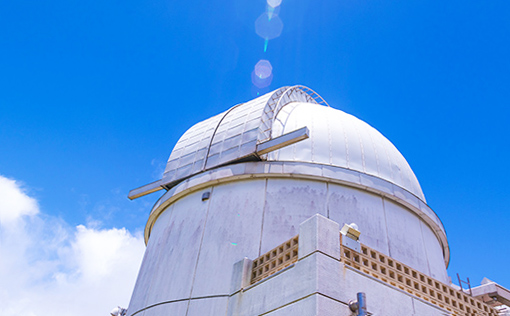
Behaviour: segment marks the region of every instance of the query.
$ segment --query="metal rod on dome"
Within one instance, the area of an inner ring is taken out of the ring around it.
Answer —
[[[307,127],[303,127],[299,129],[288,133],[287,133],[275,138],[268,140],[257,145],[255,152],[256,155],[260,156],[298,142],[305,139],[309,138],[310,132]],[[159,180],[132,190],[128,193],[128,198],[132,200],[152,193],[160,190],[164,189],[164,185],[169,184],[163,180]],[[227,163],[232,163],[239,160],[237,159]],[[244,156],[240,158],[241,159],[246,157]],[[254,153],[249,154],[253,155]]]
[[[304,127],[299,129],[282,135],[264,142],[258,145],[257,146],[256,152],[259,156],[270,152],[290,145],[305,139],[309,138],[310,133],[308,127]]]
[[[138,188],[134,189],[129,192],[128,197],[131,200],[150,194],[163,189],[164,188],[160,185],[162,184],[162,180],[158,180],[151,183],[142,186]]]

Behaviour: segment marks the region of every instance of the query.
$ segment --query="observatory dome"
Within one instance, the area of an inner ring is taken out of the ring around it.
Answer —
[[[340,110],[332,108],[319,96],[306,87],[295,86],[281,88],[251,101],[237,105],[225,112],[194,125],[181,137],[171,153],[163,178],[167,189],[193,175],[219,166],[252,160],[283,161],[292,161],[334,166],[373,176],[385,180],[406,190],[425,203],[425,198],[415,175],[404,157],[391,142],[375,129],[359,119]],[[265,141],[273,139],[303,127],[309,129],[309,138],[266,154],[257,154],[257,146]]]
[[[223,307],[230,306],[230,298],[235,296],[232,284],[241,280],[241,274],[253,280],[251,268],[254,259],[263,256],[276,268],[276,252],[290,258],[291,240],[298,240],[299,246],[291,252],[298,260],[295,266],[279,270],[283,279],[289,280],[285,271],[298,271],[299,264],[304,270],[303,279],[292,279],[292,284],[306,284],[302,280],[321,274],[300,262],[310,262],[333,274],[338,272],[340,251],[340,225],[354,222],[359,229],[359,244],[374,250],[370,255],[377,267],[386,260],[398,267],[400,263],[416,270],[422,280],[429,276],[444,283],[448,282],[446,267],[449,261],[449,247],[444,228],[439,218],[427,204],[417,179],[406,160],[393,144],[374,128],[353,116],[331,107],[316,93],[303,86],[284,87],[250,101],[236,105],[222,113],[195,124],[182,135],[172,151],[162,179],[133,190],[128,195],[132,199],[161,190],[166,190],[152,208],[144,232],[147,248],[129,308],[131,316],[143,311],[143,315],[203,315],[205,310],[212,315],[226,315]],[[306,243],[326,245],[333,255],[305,253]],[[235,312],[228,315],[257,315],[274,313],[253,312],[252,306],[265,304],[267,296],[257,296],[258,303],[248,303],[250,312]],[[262,293],[272,284],[261,279],[250,288],[251,293]],[[334,260],[334,264],[320,265],[316,255]],[[319,232],[324,233],[330,239],[318,239]],[[375,259],[376,250],[385,259]],[[213,303],[218,308],[216,312],[210,312]],[[182,313],[175,311],[180,306],[185,306]],[[312,290],[316,291],[318,283],[313,282]]]

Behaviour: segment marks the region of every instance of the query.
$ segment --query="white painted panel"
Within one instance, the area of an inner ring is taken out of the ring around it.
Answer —
[[[198,136],[198,135],[192,139],[189,140],[186,146],[186,147],[183,148],[182,155],[187,155],[191,153],[195,153],[197,149],[200,140]]]
[[[294,316],[299,315],[320,316],[317,313],[318,308],[318,304],[317,300],[319,295],[318,294],[306,297],[277,309],[267,314],[269,316]],[[330,315],[339,315],[337,310]],[[351,312],[349,316],[353,314]],[[328,315],[327,313],[322,315]]]
[[[218,129],[214,135],[214,137],[211,143],[212,144],[220,143],[224,140],[226,133],[224,129],[218,128]],[[222,126],[221,124],[220,127]]]
[[[191,164],[193,163],[195,159],[196,153],[194,150],[193,152],[186,154],[181,157],[179,161],[179,167]]]
[[[357,131],[358,125],[356,124],[356,120],[354,120],[350,117],[343,121],[346,131],[348,131],[347,135],[348,157],[348,168],[363,172],[364,172],[363,162],[363,158],[360,141],[360,138]]]
[[[222,316],[226,314],[228,303],[228,297],[222,297],[218,298],[214,298],[198,299],[191,300],[188,311],[187,316]]]
[[[339,316],[352,316],[352,312],[349,307],[349,306],[342,302],[337,301],[325,296],[321,295],[316,295],[317,299],[317,316],[326,316],[330,315]]]
[[[219,154],[214,154],[216,155],[209,156],[206,163],[206,169],[208,169],[214,167],[216,165],[218,165],[219,158]]]
[[[388,249],[388,237],[386,233],[386,224],[382,198],[378,196],[356,189],[333,184],[329,184],[329,195],[328,202],[329,218],[334,221],[339,223],[341,228],[345,224],[356,223],[361,231],[360,242],[385,254],[389,254]]]
[[[221,154],[220,161],[222,163],[227,162],[236,158],[238,158],[239,148],[237,144],[237,147],[235,147],[228,149],[224,148],[224,149]],[[239,145],[240,138],[237,138],[237,142]]]
[[[377,151],[379,164],[379,172],[378,176],[389,181],[395,182],[393,175],[392,176],[391,164],[388,153],[389,146],[391,145],[386,138],[375,130],[372,130],[371,134],[371,138],[376,151]]]
[[[346,137],[344,127],[344,117],[341,115],[336,115],[334,116],[328,115],[328,124],[330,141],[331,153],[331,164],[339,166],[347,167],[347,152]]]
[[[256,117],[258,118],[252,119],[246,122],[245,127],[245,131],[249,131],[254,129],[258,129],[260,122],[260,118]]]
[[[420,205],[420,210],[422,211],[432,219],[442,230],[444,233],[444,228],[442,223],[438,216],[437,215],[429,206],[424,203],[419,203]]]
[[[305,104],[299,107],[307,110],[305,115],[309,115],[311,117],[309,130],[316,134],[311,138],[311,150],[312,154],[311,161],[316,163],[325,164],[331,164],[331,150],[329,133],[328,128],[329,121],[328,116],[322,115],[314,115],[316,110],[321,109],[327,109],[324,107],[319,107],[316,105]]]
[[[293,103],[293,109],[290,116],[286,118],[283,133],[288,133],[304,126],[308,125],[310,133],[310,137],[297,143],[292,145],[294,158],[295,161],[306,161],[313,162],[315,157],[316,162],[323,160],[322,154],[325,154],[329,156],[329,150],[323,146],[324,141],[322,138],[321,127],[315,127],[314,124],[320,124],[320,122],[314,122],[314,117],[317,121],[320,117],[312,115],[314,110],[319,110],[315,105],[304,103]],[[308,120],[305,125],[301,118],[306,116]]]
[[[239,124],[235,126],[233,126],[227,131],[227,135],[225,136],[228,138],[237,135],[241,134],[244,128],[244,125],[241,121],[241,124],[237,123]],[[242,117],[237,120],[242,119],[243,119]]]
[[[209,201],[201,201],[202,193],[211,190],[207,189],[190,194],[184,199],[179,200],[174,203],[172,212],[167,225],[163,231],[156,232],[156,236],[161,236],[158,248],[160,254],[158,258],[158,266],[153,272],[153,278],[152,285],[148,293],[149,299],[146,304],[149,305],[165,301],[181,299],[190,297],[192,283],[205,220]],[[151,238],[155,237],[153,231]]]
[[[333,166],[322,166],[322,173],[324,177],[329,178],[347,181],[352,183],[359,184],[361,183],[360,177],[360,173],[346,168],[341,168]]]
[[[250,142],[257,139],[258,133],[258,128],[253,128],[253,129],[245,131],[242,137],[242,143],[245,143]]]
[[[146,304],[150,290],[153,285],[154,280],[154,276],[158,269],[159,264],[160,248],[164,238],[164,231],[168,224],[173,207],[170,207],[167,211],[162,214],[154,225],[151,236],[147,245],[142,263],[140,269],[139,275],[134,288],[129,307],[129,311],[134,313],[135,312],[142,309],[147,306]]]
[[[403,156],[399,153],[399,158],[400,164],[402,167],[402,179],[403,179],[402,183],[399,183],[399,185],[408,190],[411,191],[415,189],[413,185],[414,179],[414,174],[409,166],[409,165]]]
[[[170,156],[169,160],[179,159],[184,155],[203,149],[209,146],[209,141],[219,121],[224,116],[225,112],[198,123],[186,131],[176,144]],[[184,172],[176,173],[174,172],[176,167],[168,166],[165,170],[164,178],[168,181],[176,180],[181,177],[185,177],[191,174],[192,169],[180,170]],[[179,165],[182,166],[183,162]]]
[[[251,181],[241,181],[215,186],[210,198],[210,207],[194,283],[192,297],[197,297],[220,294],[229,294],[233,264],[245,257],[252,258],[258,257],[264,201],[265,179]]]
[[[180,302],[175,302],[158,305],[150,308],[143,312],[143,314],[138,314],[135,316],[161,316],[165,315],[172,316],[186,316],[188,305],[188,301],[178,301]]]
[[[386,218],[390,256],[428,275],[430,275],[427,259],[427,254],[424,248],[424,244],[422,238],[420,223],[421,220],[415,215],[398,205],[384,198],[384,203]]]
[[[201,160],[196,160],[193,165],[192,168],[191,173],[197,173],[201,171],[203,169],[205,161],[203,159]]]
[[[181,178],[185,177],[189,175],[192,168],[192,164],[188,164],[178,168],[175,174],[177,178]]]
[[[178,161],[179,158],[181,154],[182,150],[182,148],[177,148],[179,149],[174,149],[171,154],[168,161],[170,161],[174,160]]]
[[[290,103],[281,109],[274,121],[272,129],[272,137],[275,138],[280,136],[284,133],[283,130],[286,124],[290,114],[296,107],[299,104],[295,103]]]
[[[421,208],[420,207],[419,199],[417,197],[406,190],[398,186],[393,186],[393,194],[397,197],[417,208]]]
[[[290,161],[311,161],[312,157],[312,143],[311,139],[313,136],[313,131],[309,138],[301,141],[295,144],[288,146],[269,154],[269,159],[273,160]],[[299,103],[292,103],[282,108],[282,109],[279,113],[273,129],[273,138],[292,131],[304,126],[300,123],[299,119],[302,115],[294,116],[290,116],[290,114],[296,111],[302,111],[306,108]]]
[[[340,298],[340,300],[347,303],[350,300],[355,300],[357,292],[365,292],[367,300],[367,309],[373,316],[430,316],[426,315],[413,314],[413,310],[412,297],[403,291],[398,290],[372,278],[367,277],[350,269],[344,268],[343,273],[339,273],[340,278],[337,282],[333,283],[333,278],[328,275],[328,270],[319,270],[319,284],[326,286],[333,291],[324,293],[332,298]]]
[[[157,253],[152,246],[151,249],[147,248],[145,252],[137,279],[130,301],[128,308],[129,313],[127,314],[129,315],[144,308],[147,297],[147,292],[150,286],[151,282],[151,273],[157,263]]]
[[[429,303],[427,303],[422,300],[421,300],[414,298],[413,301],[413,305],[414,311],[413,315],[422,316],[443,316],[446,314],[444,310]]]
[[[442,248],[437,238],[428,225],[422,222],[421,225],[421,229],[422,233],[430,269],[431,274],[430,276],[447,284],[449,283],[443,256]]]
[[[261,253],[265,253],[280,244],[298,234],[300,224],[315,214],[320,214],[326,217],[326,202],[327,190],[326,183],[311,181],[292,179],[268,179],[264,217],[263,233],[261,247]]]
[[[372,129],[364,122],[357,120],[358,129],[357,127],[358,134],[360,138],[360,142],[362,147],[364,160],[365,164],[365,172],[369,174],[379,176],[379,159],[377,151],[375,150],[371,136]]]
[[[204,148],[201,149],[196,152],[196,156],[195,158],[196,160],[200,160],[204,159],[207,153],[207,150]]]
[[[387,153],[389,157],[391,167],[392,181],[396,184],[402,187],[403,179],[403,170],[405,166],[404,167],[401,163],[400,155],[401,156],[400,152],[398,152],[391,142],[387,141],[389,144],[388,143],[386,147],[387,149]]]
[[[240,157],[248,155],[256,151],[256,140],[254,140],[250,142],[247,142],[241,145],[239,151],[239,155]]]
[[[300,261],[276,276],[259,283],[245,291],[232,296],[229,301],[229,305],[228,316],[259,316],[305,297],[309,295],[317,292],[317,252]],[[336,271],[339,265],[335,260],[336,266],[332,271]],[[310,314],[295,314],[301,316],[307,316]]]
[[[314,146],[312,144],[313,140],[312,136],[310,138],[301,141],[293,145],[289,146],[289,151],[293,150],[292,154],[293,158],[288,160],[301,161],[312,161],[312,152],[311,148]],[[279,160],[283,160],[284,161],[288,159],[283,159],[283,154]],[[309,132],[313,135],[314,132]],[[285,148],[281,150],[283,151],[287,148]]]
[[[360,176],[361,184],[368,187],[376,189],[391,195],[395,195],[393,190],[395,186],[395,185],[389,182],[378,177],[366,174],[361,173],[359,174]]]
[[[317,164],[305,164],[297,162],[284,162],[283,165],[283,173],[294,174],[299,175],[309,175],[322,176],[322,166]]]

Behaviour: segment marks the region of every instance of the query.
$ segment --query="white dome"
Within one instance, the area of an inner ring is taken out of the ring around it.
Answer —
[[[183,180],[203,171],[213,169],[219,166],[245,161],[265,159],[271,161],[297,161],[334,166],[351,170],[377,177],[401,187],[425,202],[425,198],[416,177],[405,159],[391,142],[375,129],[353,116],[328,106],[323,99],[310,89],[302,86],[281,88],[251,101],[237,105],[225,112],[194,125],[181,137],[170,155],[161,184],[168,189]],[[302,127],[307,127],[310,132],[310,138],[262,156],[257,153],[257,145],[286,133],[291,132]]]
[[[397,185],[412,193],[425,202],[425,198],[417,179],[406,160],[393,144],[378,131],[366,123],[351,115],[339,110],[317,104],[298,102],[293,102],[288,104],[280,110],[273,125],[272,137],[277,137],[305,126],[310,130],[310,138],[268,154],[267,159],[271,161],[299,161],[330,165],[353,170],[381,178]]]
[[[299,275],[313,293],[319,284],[301,272],[317,266],[322,276],[331,269],[336,284],[344,279],[346,270],[339,269],[340,223],[357,223],[350,226],[359,225],[359,242],[381,253],[388,261],[399,262],[420,272],[420,279],[426,275],[443,282],[448,282],[446,268],[449,258],[449,247],[442,223],[434,212],[426,205],[419,183],[403,156],[381,133],[362,121],[337,109],[330,108],[323,99],[306,87],[296,86],[282,88],[251,101],[237,105],[222,113],[198,123],[185,132],[173,149],[162,179],[131,191],[130,199],[163,189],[167,190],[152,207],[144,232],[147,249],[129,307],[131,315],[142,313],[146,315],[175,314],[185,299],[196,307],[194,315],[216,306],[214,314],[224,313],[245,314],[235,303],[242,300],[226,293],[253,293],[246,302],[255,302],[252,298],[262,298],[257,304],[264,307],[256,315],[276,310],[261,295],[277,278],[295,283]],[[299,234],[298,262],[269,279],[244,287],[251,274],[249,262]],[[324,238],[339,246],[320,249],[316,247],[318,229]],[[233,283],[245,288],[240,292],[232,288]],[[327,248],[332,248],[327,257],[320,251]],[[253,304],[248,304],[246,311],[253,313]],[[291,295],[304,293],[302,287]],[[231,298],[236,306],[231,310]],[[223,303],[214,303],[220,297]]]
[[[448,264],[449,250],[443,225],[437,215],[428,207],[418,181],[406,160],[393,144],[374,128],[353,116],[331,107],[313,91],[303,86],[281,88],[251,101],[237,105],[222,113],[198,123],[186,131],[174,147],[161,180],[156,181],[131,191],[129,197],[133,199],[163,189],[168,190],[154,206],[145,229],[146,242],[156,220],[169,205],[185,195],[210,185],[236,181],[267,179],[309,181],[329,184],[332,188],[338,185],[356,189],[369,199],[379,197],[411,212],[427,224],[439,241],[443,251],[441,258]]]

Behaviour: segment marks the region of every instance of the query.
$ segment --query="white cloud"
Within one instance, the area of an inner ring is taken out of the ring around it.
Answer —
[[[0,200],[0,225],[5,225],[17,220],[26,215],[34,215],[39,212],[37,202],[32,198],[26,195],[22,188],[18,184],[15,180],[10,179],[0,176],[0,193],[2,198]]]
[[[145,247],[141,233],[131,234],[128,230],[115,228],[105,229],[83,226],[71,227],[63,220],[40,213],[37,202],[26,194],[22,187],[16,181],[0,177],[0,316],[21,315],[51,316],[56,315],[109,315],[109,311],[118,305],[127,307]]]

